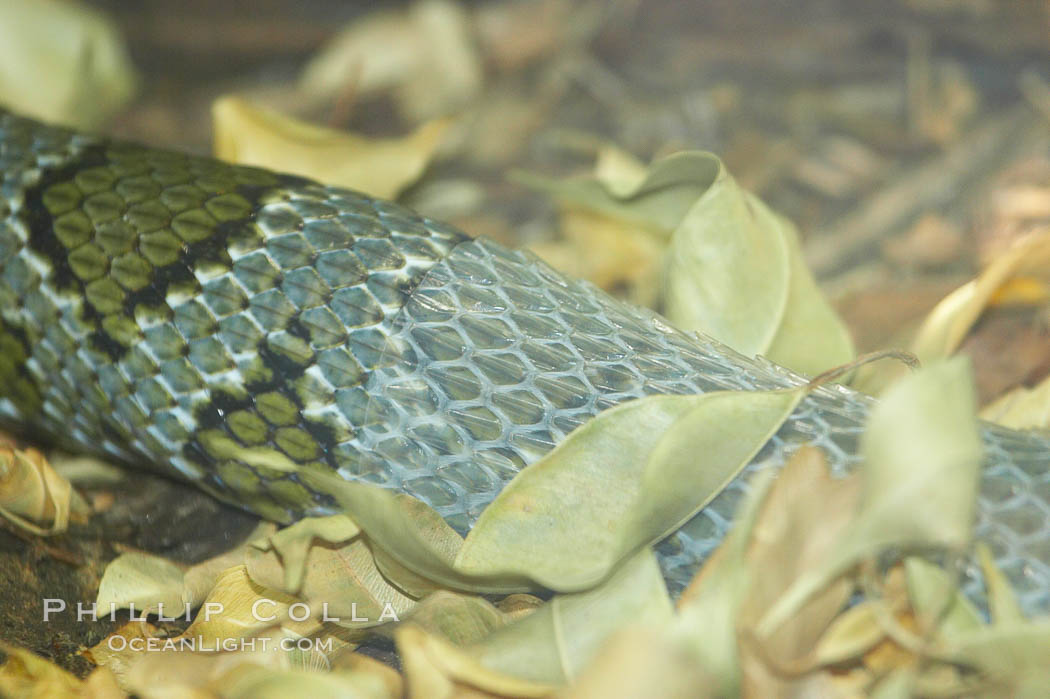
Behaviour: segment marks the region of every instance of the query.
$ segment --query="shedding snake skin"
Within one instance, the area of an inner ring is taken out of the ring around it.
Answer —
[[[75,450],[151,467],[195,483],[216,496],[278,521],[334,511],[330,496],[309,490],[293,472],[275,475],[236,458],[245,449],[411,494],[435,508],[456,530],[466,533],[481,511],[519,470],[540,458],[576,427],[607,407],[644,395],[795,386],[804,379],[761,359],[745,358],[710,340],[678,332],[654,313],[619,302],[590,284],[562,276],[530,255],[477,239],[390,203],[296,177],[74,133],[0,112],[0,421]],[[976,533],[989,543],[1029,612],[1050,608],[1050,440],[984,424],[985,457]],[[839,473],[851,467],[871,400],[842,387],[824,387],[807,398],[743,473],[715,500],[656,549],[670,589],[678,593],[723,535],[755,469],[779,467],[800,442],[821,446]],[[971,571],[966,589],[980,603],[981,587]]]

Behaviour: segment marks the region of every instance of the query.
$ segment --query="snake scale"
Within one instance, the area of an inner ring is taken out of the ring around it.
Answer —
[[[72,449],[152,467],[196,484],[218,497],[280,522],[333,511],[332,498],[305,486],[293,472],[261,471],[236,457],[239,448],[280,455],[303,469],[319,469],[413,495],[433,507],[454,528],[464,533],[507,481],[604,408],[644,395],[787,387],[805,380],[764,360],[743,357],[716,342],[677,331],[654,313],[617,301],[588,283],[567,278],[531,256],[461,232],[386,201],[292,176],[72,132],[0,112],[0,421]],[[983,425],[985,459],[976,526],[1031,612],[1050,608],[1050,442],[1043,436]],[[850,468],[871,400],[843,387],[823,387],[808,397],[735,482],[656,550],[671,592],[679,591],[722,537],[755,469],[779,467],[799,442],[822,446],[837,472]],[[967,588],[979,600],[982,591],[972,575]]]

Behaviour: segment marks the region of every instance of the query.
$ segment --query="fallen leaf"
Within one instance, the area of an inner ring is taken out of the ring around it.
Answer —
[[[1020,385],[983,408],[980,413],[980,417],[1012,429],[1037,429],[1050,427],[1050,376],[1031,389]]]
[[[138,552],[123,553],[108,564],[103,575],[96,598],[96,605],[103,613],[110,608],[123,609],[133,606],[137,617],[144,612],[155,613],[162,607],[167,616],[181,615],[185,607],[184,594],[184,568],[162,557]]]
[[[274,549],[257,548],[249,553],[246,563],[248,576],[258,585],[294,596],[305,603],[314,617],[327,616],[334,623],[345,626],[367,627],[398,620],[416,605],[416,601],[391,584],[378,569],[371,550],[363,540],[356,539],[347,544],[339,545],[321,541],[310,546],[301,565],[305,573],[300,583],[292,587],[288,586],[287,562],[282,561]]]
[[[756,520],[773,481],[773,472],[762,472],[751,481],[751,492],[734,519],[733,526],[722,543],[709,558],[679,599],[679,612],[670,630],[673,636],[685,644],[701,668],[712,677],[718,697],[739,695],[741,669],[737,640],[739,611],[754,573],[746,564],[745,556]]]
[[[269,168],[360,191],[379,198],[392,199],[419,178],[432,158],[450,124],[446,119],[426,122],[410,135],[397,139],[373,139],[304,122],[250,103],[239,97],[225,97],[215,101],[212,108],[215,156],[235,163]]]
[[[700,699],[717,696],[716,683],[681,645],[675,642],[663,627],[629,626],[616,633],[604,644],[574,683],[557,695],[565,699],[606,699],[616,697],[660,697],[664,699]]]
[[[993,624],[1019,624],[1025,622],[1025,617],[1021,609],[1016,596],[1005,575],[997,566],[989,548],[984,542],[978,542],[976,550],[986,587],[989,613]]]
[[[0,691],[4,696],[21,697],[28,699],[47,699],[51,697],[70,697],[79,696],[81,680],[53,663],[27,650],[6,642],[0,642],[0,650],[7,656],[0,668]]]
[[[736,184],[716,155],[699,152],[681,152],[656,160],[645,170],[618,151],[606,149],[594,175],[558,181],[528,173],[514,173],[516,181],[551,194],[567,205],[594,212],[668,245],[664,298],[666,316],[679,328],[704,333],[748,356],[763,355],[798,372],[814,374],[851,360],[855,352],[849,334],[822,295],[802,259],[794,227]]]
[[[486,668],[466,652],[410,624],[396,629],[395,638],[402,664],[409,699],[443,699],[473,694],[482,697],[490,696],[511,697],[544,697],[549,695],[556,687],[517,678]]]
[[[9,0],[0,5],[0,103],[29,117],[87,130],[98,128],[108,117],[121,109],[134,94],[137,79],[120,33],[106,13],[82,3],[53,0]]]
[[[562,590],[582,589],[603,579],[621,559],[643,546],[655,543],[687,521],[729,483],[777,430],[801,399],[802,390],[762,392],[716,392],[694,396],[662,396],[643,399],[612,408],[573,432],[546,457],[521,472],[484,511],[458,553],[454,564],[465,573],[520,569],[545,587]]]
[[[524,618],[528,614],[520,614],[514,617],[502,611],[483,598],[444,590],[439,590],[429,596],[408,612],[404,620],[422,629],[430,634],[444,639],[458,646],[463,646],[481,641],[495,630],[516,619]]]
[[[299,84],[301,95],[313,102],[325,102],[340,98],[350,90],[362,95],[392,90],[403,116],[409,121],[417,121],[451,113],[463,107],[480,91],[483,83],[482,65],[471,34],[469,15],[463,7],[448,0],[423,0],[414,3],[406,10],[376,12],[354,21],[334,37],[310,62],[303,71]]]
[[[757,628],[762,636],[770,633],[791,617],[802,604],[857,563],[889,547],[938,547],[957,552],[965,551],[972,537],[981,448],[974,411],[974,391],[967,361],[958,358],[930,365],[895,384],[873,410],[860,444],[864,460],[861,501],[858,514],[832,554],[819,566],[804,573],[765,615]]]
[[[949,356],[958,346],[997,292],[1007,281],[1020,275],[1034,271],[1040,271],[1045,274],[1050,268],[1050,231],[1042,231],[1017,240],[1013,245],[997,258],[975,279],[948,295],[928,316],[919,330],[911,348],[912,352],[924,362]]]
[[[41,452],[32,448],[24,450],[7,448],[0,448],[0,514],[18,528],[39,536],[48,536],[64,532],[67,528],[72,515],[83,522],[90,511],[90,507],[72,488],[70,482],[58,474],[51,466]]]
[[[852,580],[840,579],[829,583],[771,635],[751,634],[769,607],[801,577],[824,563],[833,553],[853,522],[860,493],[860,482],[856,477],[845,479],[832,477],[823,453],[816,448],[804,447],[793,455],[771,487],[751,531],[751,544],[746,555],[746,563],[754,573],[738,613],[739,632],[746,639],[742,644],[743,693],[755,696],[789,693],[805,670],[814,665],[818,641],[825,639],[825,631],[844,606],[854,588]],[[780,668],[799,668],[794,674],[785,674]]]
[[[602,584],[583,592],[556,595],[551,601],[527,616],[495,630],[485,638],[465,650],[483,666],[497,672],[541,684],[562,685],[573,681],[611,635],[628,624],[659,624],[671,620],[672,608],[660,570],[652,553],[646,549],[633,557]]]
[[[937,634],[949,637],[976,629],[981,625],[980,615],[959,589],[956,581],[942,568],[922,559],[912,557],[905,560],[904,564],[909,596],[917,625],[921,633],[932,634],[935,629]]]
[[[655,396],[634,400],[606,411],[572,433],[548,455],[519,474],[484,511],[465,542],[432,510],[413,497],[399,496],[365,483],[347,482],[330,475],[311,471],[300,476],[331,494],[345,512],[351,512],[372,546],[412,572],[442,586],[470,592],[508,593],[528,591],[538,586],[564,592],[587,589],[607,578],[621,561],[678,528],[732,480],[784,421],[808,388],[763,392],[717,392],[692,396]],[[732,439],[726,439],[725,424],[733,424]]]
[[[981,627],[965,634],[957,634],[946,640],[935,652],[939,657],[950,658],[953,662],[965,664],[980,671],[983,681],[993,683],[986,696],[1043,697],[1050,695],[1050,666],[1045,662],[1050,655],[1050,620],[1042,619],[1021,624],[1007,623]]]
[[[291,594],[297,594],[300,590],[304,576],[307,571],[306,561],[311,547],[315,540],[338,544],[346,542],[356,537],[360,533],[360,529],[348,516],[339,514],[326,517],[307,517],[270,535],[267,540],[269,547],[276,553],[285,572],[285,577],[282,588]],[[255,548],[263,548],[257,542]]]

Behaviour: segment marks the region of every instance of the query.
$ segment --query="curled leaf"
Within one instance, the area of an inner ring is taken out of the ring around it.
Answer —
[[[505,625],[516,618],[522,618],[528,614],[513,617],[502,611],[481,597],[439,590],[426,598],[417,606],[409,612],[404,621],[409,622],[433,635],[439,636],[458,646],[465,646],[482,640],[495,630]]]
[[[802,390],[762,392],[716,392],[694,396],[659,396],[633,401],[606,411],[574,432],[545,458],[520,473],[484,511],[456,557],[455,566],[464,571],[521,570],[544,586],[562,590],[583,589],[606,577],[616,564],[637,549],[656,542],[680,526],[723,489],[741,471],[790,414],[802,396]]]
[[[971,631],[980,625],[981,620],[978,612],[959,590],[955,580],[942,568],[919,558],[912,557],[907,559],[904,564],[909,596],[915,616],[921,630],[928,631],[936,626],[937,634],[948,637],[962,632]]]
[[[266,588],[293,595],[305,602],[314,616],[327,616],[334,623],[346,626],[372,626],[391,621],[397,621],[416,605],[416,601],[392,585],[379,571],[371,551],[363,540],[357,539],[342,545],[319,541],[309,546],[302,561],[290,564],[281,558],[275,549],[260,546],[250,551],[247,557],[247,571],[253,583]],[[304,572],[294,586],[286,586],[289,581],[288,565],[293,565]]]
[[[611,635],[628,624],[661,624],[671,620],[671,606],[659,568],[651,551],[645,550],[628,561],[611,577],[599,586],[583,592],[559,595],[530,615],[498,629],[466,650],[485,667],[520,678],[546,684],[564,684],[574,679]]]
[[[806,388],[763,392],[717,392],[692,396],[651,396],[607,410],[573,432],[546,457],[521,472],[486,509],[464,543],[435,512],[413,498],[400,497],[367,484],[346,482],[327,474],[305,473],[303,479],[319,480],[364,531],[374,546],[413,572],[441,585],[474,592],[518,592],[540,586],[564,592],[587,589],[607,578],[621,562],[640,549],[658,541],[690,518],[740,472],[792,412]],[[727,439],[727,425],[734,425]]]
[[[307,123],[252,104],[239,97],[223,97],[212,105],[215,157],[241,164],[272,168],[363,192],[381,198],[392,199],[421,176],[441,142],[450,122],[442,120],[427,122],[410,135],[399,139],[372,139]]]
[[[484,667],[467,652],[412,625],[406,625],[396,630],[395,637],[403,668],[408,697],[415,699],[434,697],[444,698],[470,694],[483,697],[487,695],[517,697],[546,697],[554,691],[554,686],[516,678]]]
[[[1043,230],[1019,238],[996,258],[974,279],[950,293],[928,313],[909,348],[923,363],[950,356],[957,350],[986,309],[998,303],[1046,304],[1046,280],[1050,275],[1050,231]],[[1037,426],[1045,417],[1045,387],[1031,392],[1021,388],[987,408],[988,419],[1003,420],[1005,425],[1022,427]],[[863,371],[854,383],[860,389],[873,394],[880,393],[900,376],[900,368],[883,366]],[[1038,292],[1022,290],[1037,286]]]
[[[1025,618],[1015,594],[1002,570],[998,568],[987,545],[983,542],[977,542],[977,557],[981,567],[986,586],[989,611],[993,624],[1015,624],[1024,622]]]
[[[974,414],[974,391],[968,365],[964,359],[954,359],[932,365],[896,383],[872,412],[860,446],[865,462],[862,472],[861,504],[856,518],[821,565],[804,573],[776,602],[758,625],[759,633],[768,634],[789,618],[805,601],[855,564],[888,548],[939,547],[962,553],[971,541],[982,447]]]
[[[1012,429],[1050,429],[1050,377],[1048,377],[1031,389],[1020,385],[986,406],[980,411],[980,417]]]
[[[80,496],[73,490],[71,484],[53,469],[41,452],[35,449],[22,450],[9,448],[0,448],[0,514],[18,527],[33,534],[45,536],[61,533],[67,529],[71,513],[84,519],[90,509]]]
[[[644,174],[620,158],[606,157],[607,164],[593,176],[558,182],[530,174],[516,173],[517,181],[549,192],[570,205],[599,213],[668,241],[664,302],[667,316],[678,328],[703,332],[746,355],[762,355],[799,372],[813,374],[850,360],[855,352],[849,334],[822,295],[804,263],[793,226],[739,186],[714,154],[698,152],[682,152],[654,161]]]
[[[181,615],[187,604],[192,609],[199,606],[224,572],[245,562],[245,555],[254,540],[268,538],[274,531],[273,523],[261,522],[243,544],[219,555],[191,566],[180,565],[159,556],[138,552],[123,553],[108,564],[101,580],[96,602],[103,613],[112,605],[114,609],[124,609],[133,604],[137,613],[144,611],[154,613],[163,605],[166,615]]]
[[[1044,231],[1020,238],[1008,249],[993,261],[979,276],[948,295],[932,310],[924,321],[911,347],[913,353],[923,362],[946,357],[955,351],[984,310],[993,302],[996,294],[1006,283],[1020,275],[1035,273],[1045,275],[1050,271],[1050,231]]]
[[[57,665],[25,649],[6,642],[0,642],[0,650],[7,656],[0,668],[0,694],[13,697],[53,697],[80,696],[82,681]]]
[[[184,577],[183,568],[161,557],[142,553],[132,552],[123,554],[110,562],[103,574],[96,600],[97,607],[104,613],[110,608],[123,609],[133,605],[137,614],[144,612],[155,613],[163,606],[166,616],[172,616],[171,609],[181,611],[185,606],[183,591]]]
[[[331,543],[341,543],[351,540],[360,533],[360,529],[347,515],[335,515],[327,517],[308,517],[282,529],[268,537],[268,544],[277,554],[285,573],[283,589],[292,594],[298,593],[307,570],[306,561],[310,549],[315,540]],[[260,542],[255,547],[265,550]]]
[[[471,34],[470,16],[464,8],[448,0],[423,0],[402,11],[379,11],[355,20],[333,38],[307,65],[300,80],[300,90],[307,100],[324,102],[345,97],[348,92],[365,96],[391,90],[404,116],[412,121],[448,114],[463,107],[481,89],[483,80],[482,65]]]

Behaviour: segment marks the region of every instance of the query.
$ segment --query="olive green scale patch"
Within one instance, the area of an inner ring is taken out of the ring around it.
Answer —
[[[63,414],[71,417],[66,436],[86,448],[142,463],[154,463],[197,481],[209,491],[279,520],[314,507],[325,495],[308,491],[296,478],[295,469],[308,467],[354,473],[356,425],[338,409],[340,392],[363,387],[374,368],[396,360],[386,343],[390,324],[419,279],[465,237],[456,231],[434,227],[399,207],[296,178],[196,157],[86,139],[72,147],[69,134],[0,113],[0,135],[8,154],[26,152],[25,166],[40,169],[24,192],[23,218],[33,259],[19,255],[6,263],[15,305],[27,301],[24,291],[43,281],[47,291],[23,317],[34,337],[19,335],[23,328],[0,326],[0,392],[30,419],[46,407],[45,428],[59,433]],[[66,146],[60,157],[45,151],[60,140]],[[18,177],[17,169],[0,177]]]

